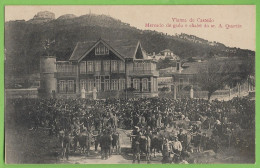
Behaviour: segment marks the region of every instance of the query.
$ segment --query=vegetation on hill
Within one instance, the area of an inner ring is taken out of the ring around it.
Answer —
[[[46,20],[39,15],[28,21],[21,20],[17,21],[10,21],[5,23],[5,47],[6,69],[6,73],[12,75],[22,75],[39,72],[39,60],[40,56],[46,55],[44,48],[41,44],[46,40],[55,41],[51,55],[57,56],[57,60],[68,60],[77,42],[81,41],[94,40],[101,38],[113,40],[120,39],[139,39],[147,53],[158,52],[167,48],[171,50],[182,59],[197,56],[201,56],[206,58],[214,55],[233,56],[241,57],[254,56],[256,52],[237,48],[230,48],[220,43],[208,41],[191,35],[183,34],[173,36],[160,33],[155,31],[141,30],[131,26],[127,23],[124,23],[117,19],[104,15],[99,15],[89,14],[78,17],[71,15],[67,15],[59,19],[54,19],[54,16]]]

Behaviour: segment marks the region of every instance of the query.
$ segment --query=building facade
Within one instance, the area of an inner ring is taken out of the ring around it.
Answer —
[[[174,54],[173,51],[169,50],[170,49],[166,49],[161,51],[157,54],[156,55],[154,51],[152,55],[150,55],[148,56],[154,59],[159,60],[161,60],[159,59],[163,60],[167,58],[167,59],[175,61],[180,60],[180,57]]]
[[[97,90],[97,98],[105,98],[114,97],[118,98],[123,97],[130,97],[130,95],[136,97],[153,97],[158,95],[157,80],[159,73],[156,66],[157,62],[154,60],[148,58],[139,41],[135,40],[119,40],[111,41],[100,39],[96,41],[78,42],[69,60],[67,61],[55,61],[55,68],[53,82],[56,83],[56,88],[51,91],[47,91],[48,93],[53,92],[56,96],[79,97],[83,88],[86,92],[86,95],[91,95],[94,88]]]

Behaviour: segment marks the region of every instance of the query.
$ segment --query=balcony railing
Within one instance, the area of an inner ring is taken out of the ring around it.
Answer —
[[[123,71],[116,70],[118,71],[110,71],[112,72],[108,71],[98,71],[84,72],[80,72],[81,76],[83,74],[84,75],[89,74],[93,74],[95,76],[105,75],[116,74],[121,73],[125,73],[124,69]]]
[[[156,70],[132,70],[134,71],[129,71],[129,75],[134,76],[141,76],[145,75],[150,76],[159,76],[159,72]]]
[[[75,72],[56,72],[55,75],[57,77],[66,77],[75,76],[78,74]]]

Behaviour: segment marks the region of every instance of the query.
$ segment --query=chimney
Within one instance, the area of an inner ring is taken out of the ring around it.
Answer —
[[[177,61],[177,71],[180,72],[181,72],[181,62],[179,61]]]

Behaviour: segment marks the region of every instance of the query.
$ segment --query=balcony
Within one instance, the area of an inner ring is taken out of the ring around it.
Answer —
[[[132,76],[159,76],[159,72],[156,70],[132,70],[134,71],[129,71],[129,75]]]
[[[56,72],[55,75],[56,78],[63,77],[74,77],[78,74],[75,72]]]

